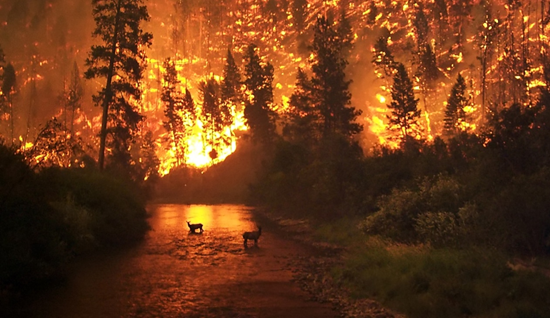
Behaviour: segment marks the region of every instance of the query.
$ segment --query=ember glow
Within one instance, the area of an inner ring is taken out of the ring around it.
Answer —
[[[471,103],[464,111],[468,116],[458,124],[461,129],[475,132],[485,120],[490,106],[502,107],[515,103],[531,105],[539,88],[547,85],[544,67],[548,50],[548,4],[544,1],[459,1],[426,0],[410,1],[303,0],[285,1],[251,0],[197,1],[161,0],[145,1],[152,19],[144,28],[154,35],[152,48],[146,52],[148,65],[142,85],[143,93],[140,112],[147,117],[142,129],[153,133],[160,164],[159,171],[163,176],[178,165],[175,146],[167,143],[167,130],[163,127],[164,107],[161,99],[164,72],[163,62],[167,57],[175,62],[179,92],[190,91],[196,106],[195,119],[186,121],[185,159],[183,165],[205,168],[220,162],[237,149],[240,137],[247,131],[242,105],[231,105],[232,125],[214,134],[205,129],[199,84],[208,79],[222,80],[227,49],[231,51],[242,73],[244,67],[243,55],[250,42],[258,45],[260,57],[274,66],[274,110],[282,114],[288,109],[298,67],[310,72],[312,28],[318,15],[332,16],[338,25],[340,13],[345,12],[352,29],[354,46],[348,58],[348,75],[351,80],[352,103],[365,114],[358,120],[365,128],[359,139],[365,151],[379,144],[396,148],[400,144],[391,140],[387,130],[388,112],[386,105],[391,102],[392,72],[383,67],[389,57],[405,65],[411,78],[422,115],[420,119],[425,140],[444,135],[443,122],[447,98],[459,73],[464,77]],[[51,96],[62,90],[71,71],[66,65],[76,62],[82,71],[87,51],[92,43],[90,35],[93,25],[89,1],[66,1],[49,3],[42,29],[31,27],[30,16],[19,22],[7,19],[14,6],[7,5],[0,8],[0,41],[7,59],[15,66],[18,79],[16,88],[17,96],[13,101],[15,136],[22,136],[20,143],[26,145],[32,142],[48,118],[68,118],[67,113]],[[74,121],[75,135],[81,137],[92,149],[96,148],[101,116],[97,107],[93,107],[90,96],[104,83],[89,81],[86,85],[86,95]],[[421,52],[428,46],[433,52],[435,67],[430,77],[423,73]],[[9,136],[10,114],[2,112],[2,136]],[[381,37],[387,45],[387,52],[378,52],[374,46]],[[37,4],[28,10],[40,12]],[[56,23],[68,26],[64,29],[57,28]],[[73,19],[75,11],[82,17]]]

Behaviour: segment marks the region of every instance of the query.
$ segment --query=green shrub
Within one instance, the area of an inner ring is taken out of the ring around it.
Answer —
[[[380,197],[379,202],[380,210],[369,216],[360,224],[360,228],[367,234],[372,235],[381,235],[385,237],[404,242],[416,240],[416,236],[414,230],[414,221],[423,210],[423,204],[421,195],[417,192],[409,190],[393,190],[391,195]]]
[[[145,209],[145,202],[139,195],[139,191],[136,186],[129,182],[114,178],[106,174],[95,170],[77,169],[65,169],[51,168],[41,172],[42,180],[51,184],[48,188],[48,196],[54,202],[67,202],[67,197],[71,197],[73,208],[85,210],[89,217],[89,224],[85,231],[91,230],[91,234],[100,245],[107,246],[129,243],[141,239],[148,229],[147,218],[147,213]]]
[[[432,244],[434,246],[445,246],[454,245],[459,234],[459,227],[456,215],[454,213],[444,212],[427,212],[421,214],[416,218],[414,228],[419,237],[425,242]]]
[[[424,178],[417,182],[417,187],[401,189],[394,189],[390,195],[380,197],[378,202],[379,210],[365,219],[360,226],[368,235],[380,235],[401,242],[414,242],[420,240],[424,242],[442,245],[456,242],[461,232],[458,213],[464,204],[465,198],[463,188],[456,179],[447,175],[439,175],[432,178]]]

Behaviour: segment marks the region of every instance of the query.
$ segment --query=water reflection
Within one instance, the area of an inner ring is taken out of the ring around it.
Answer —
[[[149,207],[151,230],[144,241],[137,247],[104,255],[88,258],[76,267],[65,285],[53,288],[16,315],[9,316],[18,318],[51,317],[91,318],[140,317],[268,317],[326,317],[316,312],[318,305],[307,303],[298,297],[299,293],[290,282],[291,272],[285,268],[286,260],[295,257],[289,254],[305,255],[303,250],[297,251],[294,243],[275,238],[268,230],[260,240],[259,247],[244,249],[242,232],[257,229],[250,208],[242,205],[155,205]],[[204,234],[190,235],[186,220],[204,224]],[[289,316],[286,308],[277,313],[272,310],[284,306],[298,309],[298,313]]]
[[[251,208],[243,205],[181,205],[176,204],[172,205],[151,205],[149,209],[151,216],[150,223],[154,231],[164,231],[162,230],[174,231],[180,229],[184,231],[188,231],[187,221],[194,223],[202,223],[205,231],[216,229],[222,229],[243,231],[255,228],[255,224],[252,220],[250,212]]]

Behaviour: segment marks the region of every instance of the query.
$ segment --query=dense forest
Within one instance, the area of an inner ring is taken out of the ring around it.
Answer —
[[[331,221],[354,220],[354,228],[364,235],[395,244],[428,246],[437,250],[487,250],[509,258],[541,257],[550,254],[550,62],[548,58],[549,0],[394,1],[240,0],[170,0],[154,1],[130,0],[13,0],[0,5],[0,132],[1,136],[0,245],[4,251],[0,271],[0,287],[27,282],[23,270],[32,269],[36,278],[46,277],[70,257],[92,247],[131,240],[146,232],[144,200],[134,198],[169,197],[173,200],[198,201],[238,200],[280,211]],[[221,187],[237,188],[241,193],[226,195]]]

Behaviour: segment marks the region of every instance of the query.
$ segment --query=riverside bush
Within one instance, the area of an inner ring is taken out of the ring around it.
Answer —
[[[74,256],[99,247],[105,247],[129,243],[142,238],[148,228],[145,202],[140,198],[138,189],[130,183],[119,180],[97,170],[49,168],[36,173],[25,163],[23,157],[14,153],[13,149],[0,145],[0,251],[0,290],[7,288],[21,288],[61,274],[65,266]]]
[[[52,184],[48,189],[48,195],[51,201],[73,206],[73,208],[84,210],[79,212],[80,217],[75,216],[73,211],[72,220],[76,222],[84,221],[85,214],[89,224],[73,224],[70,226],[85,227],[85,234],[89,236],[88,230],[91,230],[91,234],[96,242],[102,246],[109,246],[130,243],[141,238],[148,229],[147,219],[147,213],[145,209],[145,202],[139,195],[139,189],[131,183],[110,176],[95,170],[50,168],[41,172],[41,179]]]

